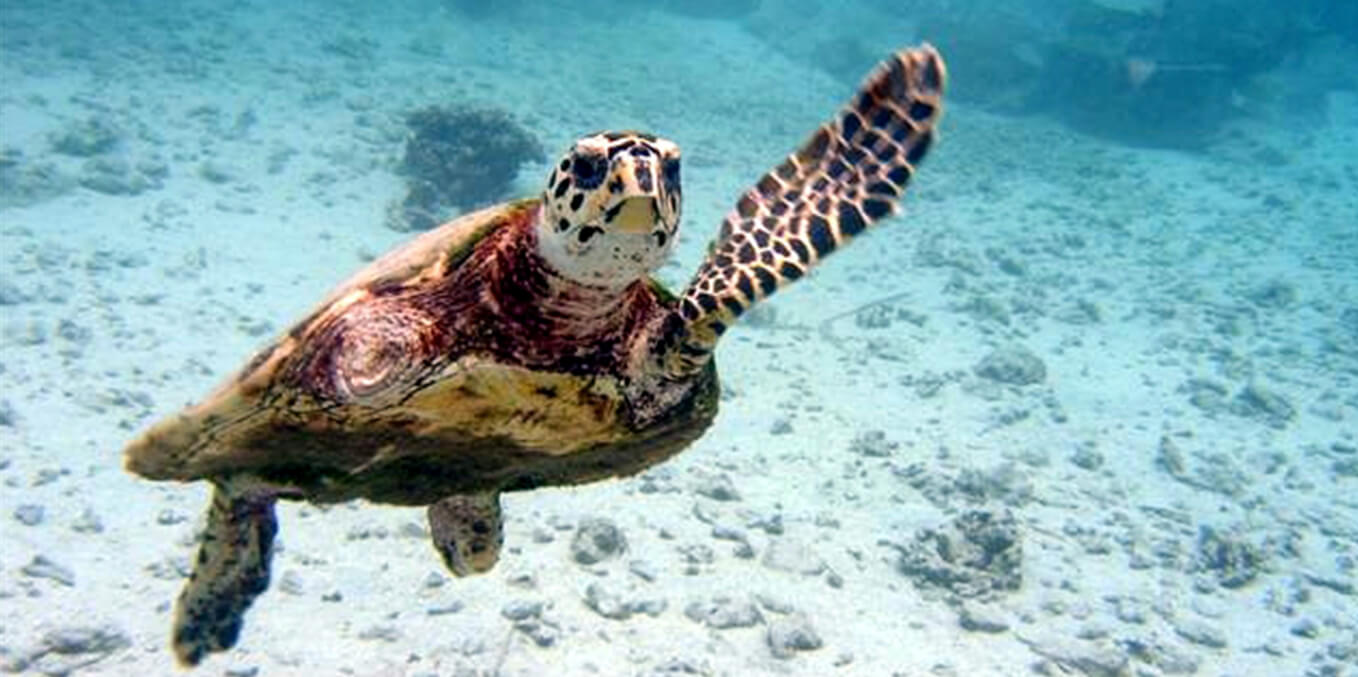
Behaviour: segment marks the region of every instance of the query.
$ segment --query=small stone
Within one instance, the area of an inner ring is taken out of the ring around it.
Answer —
[[[730,477],[726,473],[704,476],[694,489],[698,494],[717,501],[740,501],[740,495]]]
[[[1226,635],[1217,627],[1206,622],[1192,618],[1181,618],[1173,622],[1174,630],[1179,636],[1192,643],[1212,648],[1225,648],[1228,643]]]
[[[977,376],[996,382],[1011,385],[1022,386],[1036,384],[1045,380],[1046,368],[1042,360],[1025,347],[1017,345],[995,350],[980,361],[972,370]]]
[[[1158,668],[1161,673],[1169,675],[1182,675],[1196,674],[1200,668],[1200,661],[1191,653],[1170,643],[1166,643],[1153,639],[1144,640],[1133,638],[1124,638],[1119,642],[1131,657]]]
[[[1214,572],[1220,585],[1227,588],[1240,588],[1257,578],[1263,563],[1264,555],[1258,547],[1236,535],[1218,531],[1207,525],[1202,525],[1199,530],[1197,564],[1202,569]]]
[[[217,162],[211,161],[202,163],[199,168],[199,176],[210,183],[219,184],[225,184],[234,180],[239,173],[232,168]]]
[[[1114,601],[1116,617],[1122,622],[1130,624],[1144,624],[1147,619],[1146,609],[1144,604],[1138,600],[1132,598],[1120,597]]]
[[[20,570],[24,575],[36,578],[44,578],[53,580],[62,585],[70,587],[75,585],[75,577],[73,572],[68,568],[54,562],[42,555],[36,555],[29,564],[24,565]]]
[[[889,457],[899,447],[899,443],[887,439],[884,430],[868,430],[859,434],[850,444],[850,452],[869,457]]]
[[[805,615],[798,613],[775,619],[769,622],[766,639],[774,658],[787,659],[793,657],[797,652],[815,650],[822,647],[822,641]]]
[[[1128,658],[1124,652],[1104,641],[1085,641],[1063,637],[1053,634],[1049,635],[1031,636],[1019,633],[1019,638],[1033,651],[1060,666],[1042,674],[1079,674],[1100,677],[1121,677],[1128,674],[1127,670]]]
[[[645,614],[652,617],[658,617],[667,607],[667,602],[662,599],[651,599],[647,600],[631,600],[626,603],[626,608],[634,614],[639,613]]]
[[[175,525],[187,521],[187,516],[175,510],[167,508],[160,511],[157,515],[156,520],[157,524],[165,526]]]
[[[748,541],[745,533],[739,529],[723,525],[718,524],[713,526],[711,533],[714,539],[742,542]]]
[[[553,646],[560,637],[560,630],[555,624],[535,619],[516,623],[514,628],[527,636],[539,647],[546,648]]]
[[[766,534],[773,535],[782,535],[784,532],[783,519],[781,514],[776,513],[766,517],[759,517],[747,523],[746,527],[762,529]]]
[[[92,509],[87,507],[81,513],[75,521],[71,525],[71,529],[79,533],[102,533],[104,529],[102,522],[98,515]]]
[[[761,607],[771,612],[781,614],[789,614],[795,612],[795,607],[791,604],[762,593],[756,593],[755,598]]]
[[[1076,450],[1070,458],[1071,463],[1082,469],[1089,471],[1095,471],[1102,467],[1106,458],[1091,445],[1082,444]]]
[[[1002,616],[983,606],[970,604],[965,604],[959,614],[959,624],[963,629],[973,632],[978,632],[994,634],[1005,632],[1009,629],[1009,624]]]
[[[1342,595],[1351,596],[1355,595],[1355,586],[1354,581],[1335,576],[1325,576],[1311,572],[1306,572],[1304,575],[1307,581],[1311,584],[1326,588]]]
[[[1022,544],[1017,522],[1010,511],[972,510],[963,513],[948,524],[938,529],[924,529],[917,531],[912,542],[902,545],[887,543],[900,551],[899,570],[915,581],[916,586],[942,588],[965,598],[989,598],[1006,591],[1019,589],[1022,582]]]
[[[21,504],[14,509],[13,516],[15,520],[26,526],[38,526],[44,521],[45,515],[45,510],[42,505],[32,504]]]
[[[1312,639],[1320,635],[1320,628],[1316,622],[1308,618],[1304,618],[1295,623],[1290,629],[1291,634],[1300,637]]]
[[[1276,428],[1282,428],[1296,417],[1296,409],[1285,396],[1256,384],[1250,384],[1236,395],[1230,406],[1231,412],[1239,416],[1256,419]]]
[[[657,577],[656,568],[647,562],[642,560],[632,560],[628,566],[630,572],[648,582],[654,582]]]
[[[811,548],[796,540],[785,537],[771,540],[766,548],[761,562],[764,566],[776,570],[805,575],[818,575],[825,570],[826,564]]]
[[[426,610],[427,615],[434,616],[446,615],[460,612],[464,607],[464,603],[454,600],[449,602],[428,607]]]
[[[286,571],[279,582],[279,588],[282,593],[296,596],[304,594],[304,587],[301,576],[295,571]]]
[[[601,616],[614,620],[625,620],[630,617],[632,612],[618,595],[605,590],[603,586],[598,583],[592,583],[587,587],[584,601],[586,605]]]
[[[538,601],[518,600],[514,600],[505,604],[501,610],[501,615],[508,620],[513,621],[522,621],[531,618],[535,618],[540,616],[544,606],[542,602]]]
[[[396,642],[401,636],[399,629],[394,626],[388,625],[374,625],[359,632],[358,637],[361,640],[374,640],[388,642]]]
[[[32,295],[27,293],[19,286],[11,280],[7,279],[0,279],[0,306],[11,305],[19,305],[32,300]]]
[[[591,565],[613,558],[626,551],[627,545],[625,536],[615,523],[605,518],[586,518],[580,522],[571,544],[572,557],[578,564]]]
[[[119,651],[124,650],[131,646],[131,641],[127,634],[115,625],[99,626],[75,626],[60,628],[46,633],[38,644],[27,652],[26,656],[12,657],[6,656],[7,660],[0,662],[0,669],[16,672],[26,670],[34,674],[53,675],[65,675],[77,673]]]
[[[756,607],[747,600],[734,600],[728,597],[715,597],[708,601],[694,601],[685,607],[684,614],[691,620],[714,629],[742,628],[754,626],[764,619]]]
[[[119,129],[109,122],[97,117],[92,117],[87,120],[72,122],[60,133],[51,137],[52,148],[55,152],[76,157],[89,157],[110,151],[117,145],[122,134]]]
[[[785,417],[780,417],[773,422],[770,430],[770,434],[775,435],[782,435],[791,434],[794,430],[791,421]]]

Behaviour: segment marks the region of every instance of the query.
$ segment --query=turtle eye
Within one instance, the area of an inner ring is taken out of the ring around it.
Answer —
[[[662,164],[662,175],[665,186],[670,189],[677,189],[680,184],[680,174],[681,166],[679,158],[666,158]]]
[[[571,168],[575,184],[582,189],[592,189],[602,183],[607,167],[607,159],[602,155],[590,153],[576,154]]]

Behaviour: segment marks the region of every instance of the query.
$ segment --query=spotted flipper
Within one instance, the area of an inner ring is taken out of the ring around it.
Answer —
[[[945,77],[944,61],[932,45],[899,51],[878,66],[838,115],[815,131],[809,140],[744,194],[725,219],[707,257],[683,294],[679,312],[684,325],[677,346],[666,355],[665,371],[672,376],[691,375],[707,363],[721,333],[754,304],[803,276],[811,267],[876,222],[892,214],[920,160],[929,150],[941,112]]]
[[[492,569],[498,560],[503,538],[500,503],[498,491],[473,494],[451,496],[429,506],[427,513],[433,544],[442,556],[448,569],[458,577],[487,572]]]
[[[196,666],[208,653],[224,651],[236,645],[242,626],[244,614],[256,597],[269,586],[272,548],[277,529],[274,507],[276,498],[271,494],[232,491],[229,485],[217,484],[214,488],[202,541],[193,570],[177,601],[172,639],[173,649],[180,663],[186,666]]]

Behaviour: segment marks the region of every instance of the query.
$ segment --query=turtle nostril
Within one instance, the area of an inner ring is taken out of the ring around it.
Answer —
[[[593,226],[583,226],[578,232],[577,237],[579,242],[582,244],[586,243],[596,235],[603,233],[603,229]]]
[[[654,234],[657,244],[657,248],[663,248],[668,240],[668,235],[663,231],[656,231]]]

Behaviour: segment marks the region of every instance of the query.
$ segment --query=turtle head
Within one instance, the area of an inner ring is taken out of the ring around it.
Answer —
[[[581,284],[615,287],[626,286],[660,267],[676,242],[681,212],[680,151],[676,143],[640,132],[603,132],[578,139],[553,168],[543,195],[543,213],[538,228],[539,253],[556,272]]]

